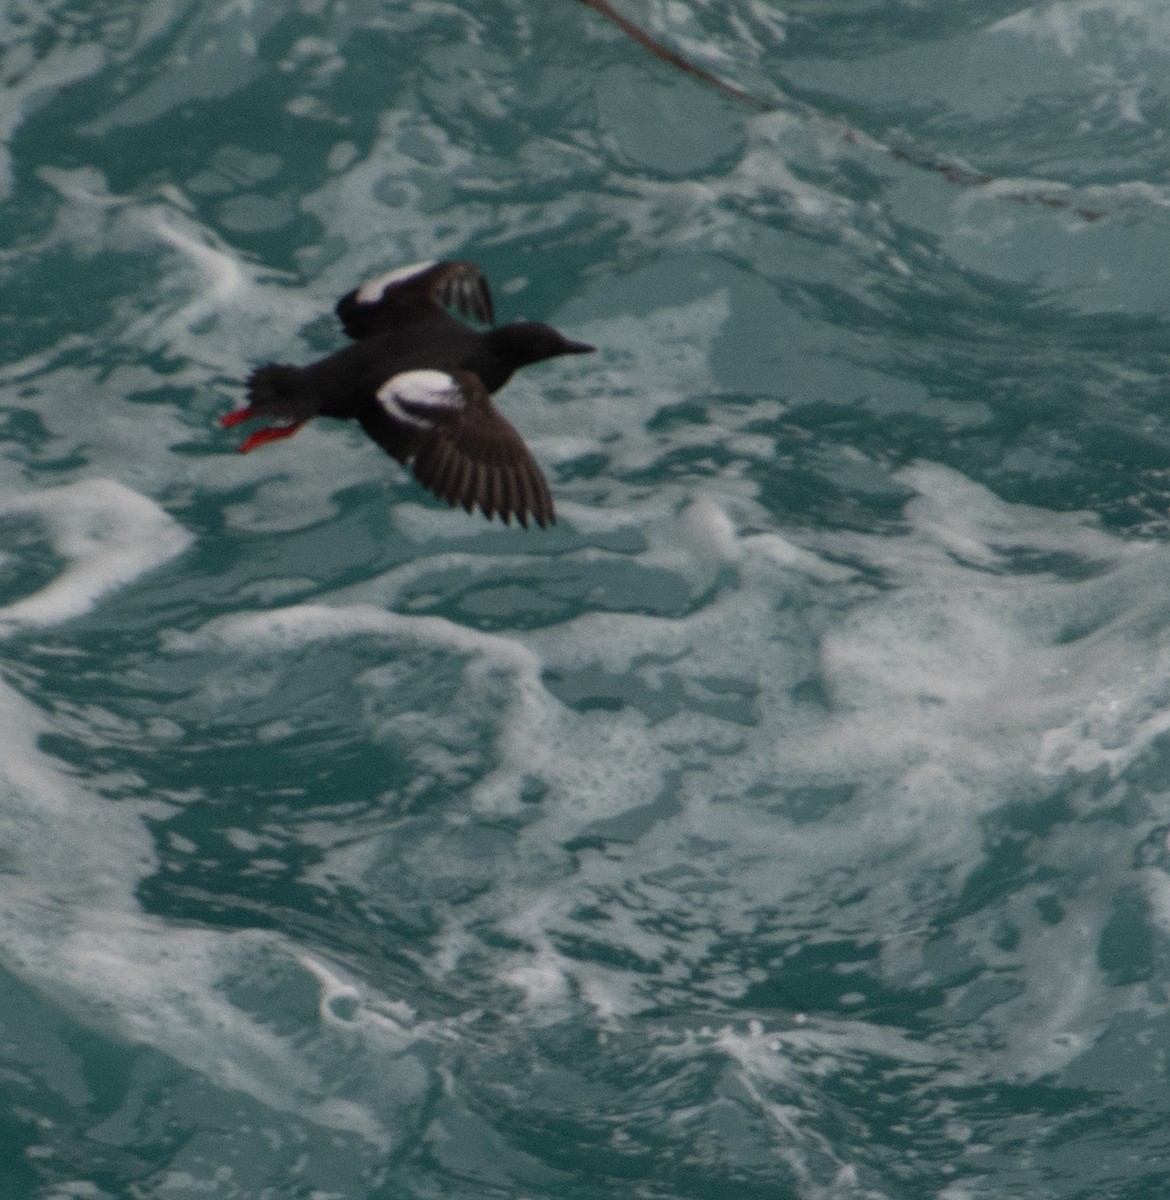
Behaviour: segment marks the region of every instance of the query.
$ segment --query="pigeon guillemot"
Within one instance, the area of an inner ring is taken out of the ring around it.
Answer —
[[[255,417],[275,418],[283,423],[255,432],[239,446],[241,453],[291,435],[315,415],[357,420],[368,435],[400,463],[411,463],[416,479],[450,504],[460,503],[470,513],[477,504],[488,519],[497,514],[508,524],[513,516],[526,528],[530,515],[541,528],[556,522],[553,502],[546,480],[517,431],[495,408],[489,396],[504,385],[517,368],[559,355],[590,352],[596,348],[568,339],[548,325],[522,321],[478,332],[446,312],[448,306],[494,327],[492,303],[486,279],[473,262],[447,261],[402,267],[370,281],[342,297],[335,309],[352,344],[306,367],[270,363],[254,371],[248,381],[249,405],[219,419],[226,428]]]

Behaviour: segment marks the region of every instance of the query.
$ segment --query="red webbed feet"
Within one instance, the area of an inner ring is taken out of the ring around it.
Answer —
[[[239,453],[246,453],[264,444],[290,437],[296,433],[306,421],[301,420],[287,425],[276,426],[259,430],[251,434],[238,448]],[[257,415],[253,407],[246,407],[227,414],[218,420],[222,427],[229,428],[248,420]]]

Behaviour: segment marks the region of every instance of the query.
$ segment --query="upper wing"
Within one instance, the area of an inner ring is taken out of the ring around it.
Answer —
[[[556,523],[552,497],[542,472],[515,428],[497,411],[481,381],[473,373],[412,370],[394,376],[377,391],[378,409],[361,420],[364,429],[400,462],[413,458],[413,473],[421,483],[450,504],[460,503],[470,513],[477,505],[489,519],[498,514],[507,525],[514,515],[524,528],[531,516],[541,528]]]
[[[348,335],[358,339],[381,333],[405,322],[420,309],[432,305],[456,308],[465,316],[473,316],[487,324],[494,324],[493,306],[486,278],[475,264],[468,261],[444,261],[431,263],[420,263],[394,270],[368,281],[341,298],[337,304],[336,311]]]

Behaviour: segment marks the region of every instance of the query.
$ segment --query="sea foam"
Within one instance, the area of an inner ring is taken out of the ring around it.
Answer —
[[[0,607],[0,633],[17,627],[54,625],[87,613],[106,595],[180,555],[192,544],[192,536],[153,501],[110,479],[94,479],[15,496],[0,497],[0,517],[32,515],[46,526],[54,550],[67,560],[67,566],[54,580],[30,596]]]

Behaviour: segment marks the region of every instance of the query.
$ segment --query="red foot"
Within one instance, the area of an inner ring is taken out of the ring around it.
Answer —
[[[219,422],[224,428],[229,428],[250,419],[254,415],[254,411],[252,407],[246,407],[229,413],[219,418]]]
[[[275,440],[280,440],[291,436],[297,432],[306,421],[302,421],[260,430],[250,435],[238,448],[240,453],[247,453],[259,446]],[[250,406],[229,413],[219,418],[220,425],[229,428],[258,416],[254,407]]]
[[[260,430],[250,435],[239,447],[239,453],[246,453],[266,443],[291,437],[301,428],[305,421],[299,421],[288,425],[278,426]]]

